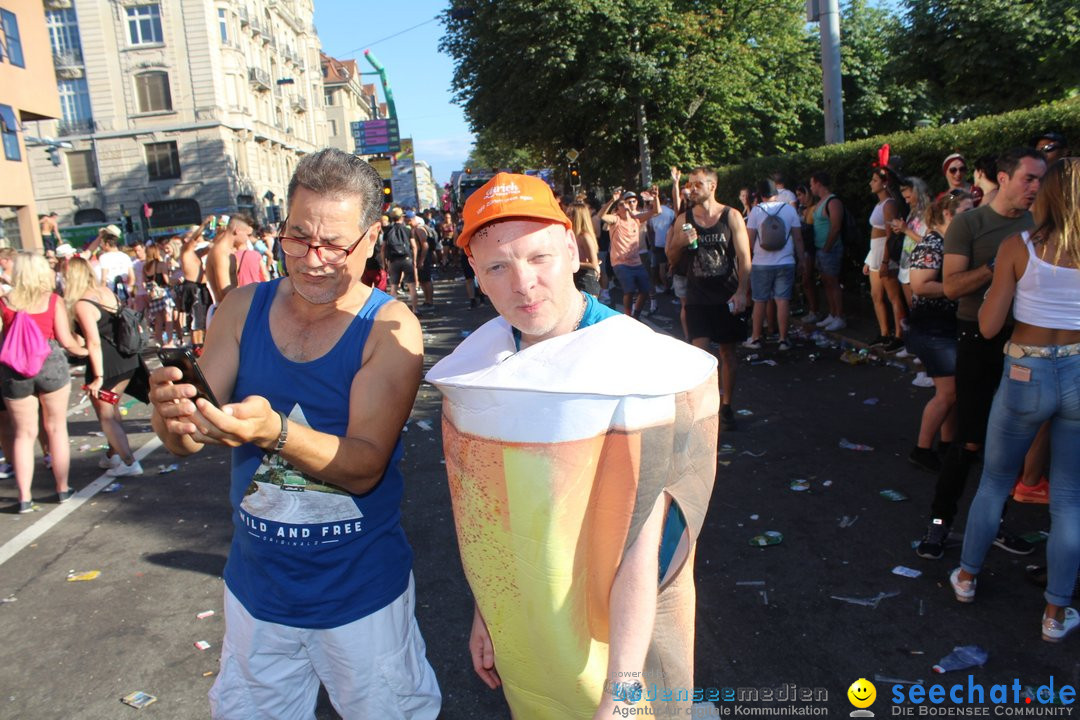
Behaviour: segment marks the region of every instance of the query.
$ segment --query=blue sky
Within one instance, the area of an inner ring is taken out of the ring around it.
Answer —
[[[449,4],[444,0],[426,0],[387,2],[372,0],[314,0],[314,20],[324,52],[339,59],[356,59],[362,72],[374,72],[362,52],[369,48],[386,69],[397,110],[402,137],[413,137],[417,159],[426,161],[432,166],[437,183],[447,183],[451,172],[462,167],[473,141],[461,108],[451,103],[450,86],[453,68],[451,58],[438,52],[439,40],[443,33],[441,19],[435,19]],[[378,83],[378,75],[364,75],[364,82]],[[383,100],[381,87],[378,96]],[[383,39],[401,32],[395,37]]]

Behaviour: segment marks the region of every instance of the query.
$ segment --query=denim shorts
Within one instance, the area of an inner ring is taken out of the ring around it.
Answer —
[[[623,293],[631,293],[638,292],[646,294],[651,293],[649,274],[643,265],[615,265],[614,270],[615,274]]]
[[[5,399],[20,399],[36,395],[52,393],[68,385],[71,380],[67,357],[63,349],[53,338],[48,341],[50,353],[46,358],[40,370],[35,376],[25,377],[5,365],[0,365],[0,391]]]
[[[837,241],[833,245],[832,249],[826,252],[823,248],[818,248],[815,259],[818,270],[824,275],[835,277],[839,276],[841,271],[843,256],[843,246],[841,242]]]
[[[786,264],[784,265],[752,265],[751,269],[750,278],[752,297],[755,302],[765,302],[771,299],[786,300],[791,300],[795,276],[795,264]]]
[[[956,375],[957,341],[955,333],[948,335],[936,335],[921,331],[916,325],[912,324],[904,339],[907,350],[919,358],[923,363],[927,375],[932,378],[939,377],[950,377]]]

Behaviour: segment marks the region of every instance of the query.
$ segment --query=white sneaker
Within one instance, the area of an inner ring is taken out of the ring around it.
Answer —
[[[832,321],[829,324],[825,325],[823,329],[827,331],[836,331],[842,329],[846,327],[846,323],[843,318],[839,317],[834,317]]]
[[[817,323],[821,319],[815,312],[810,312],[803,316],[802,321],[804,323]]]
[[[933,379],[928,376],[926,372],[920,371],[913,380],[911,384],[914,386],[926,388],[935,386]]]
[[[895,358],[908,358],[911,354],[905,349],[907,348],[903,348],[895,354]]]
[[[135,460],[131,465],[127,465],[121,460],[116,467],[109,469],[105,474],[110,477],[117,477],[134,476],[143,474],[143,469],[139,461]]]
[[[658,302],[654,299],[650,300],[650,304],[649,309],[650,314],[655,314],[658,310]]]
[[[111,469],[117,466],[122,460],[118,453],[110,456],[104,453],[97,463],[99,468],[107,470]]]
[[[821,320],[817,321],[815,324],[817,327],[824,328],[833,322],[836,318],[830,314]]]
[[[610,302],[610,292],[606,289],[602,289],[598,299],[600,302],[605,304]]]

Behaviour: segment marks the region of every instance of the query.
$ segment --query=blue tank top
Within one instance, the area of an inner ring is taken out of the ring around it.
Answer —
[[[404,482],[399,467],[404,448],[399,437],[384,475],[374,489],[361,496],[307,477],[276,455],[268,455],[251,443],[233,449],[230,494],[235,529],[225,573],[226,585],[250,613],[259,620],[305,628],[330,628],[349,623],[383,608],[406,590],[412,566],[412,552],[399,521]],[[264,396],[275,410],[283,411],[291,420],[331,435],[345,436],[349,417],[349,388],[361,365],[363,349],[378,311],[391,297],[375,289],[333,350],[310,362],[296,363],[282,356],[271,336],[268,314],[281,279],[259,284],[246,319],[240,346],[239,372],[231,402],[253,395]]]

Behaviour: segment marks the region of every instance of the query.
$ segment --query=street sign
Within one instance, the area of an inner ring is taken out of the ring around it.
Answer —
[[[367,161],[378,173],[382,179],[387,180],[392,178],[392,167],[390,158],[382,157],[376,157]]]
[[[367,121],[357,122],[351,122],[351,133],[355,141],[356,153],[363,155],[394,153],[400,151],[400,137],[397,117]]]
[[[579,158],[579,153],[574,148],[566,152],[566,157],[570,162],[574,162]]]

